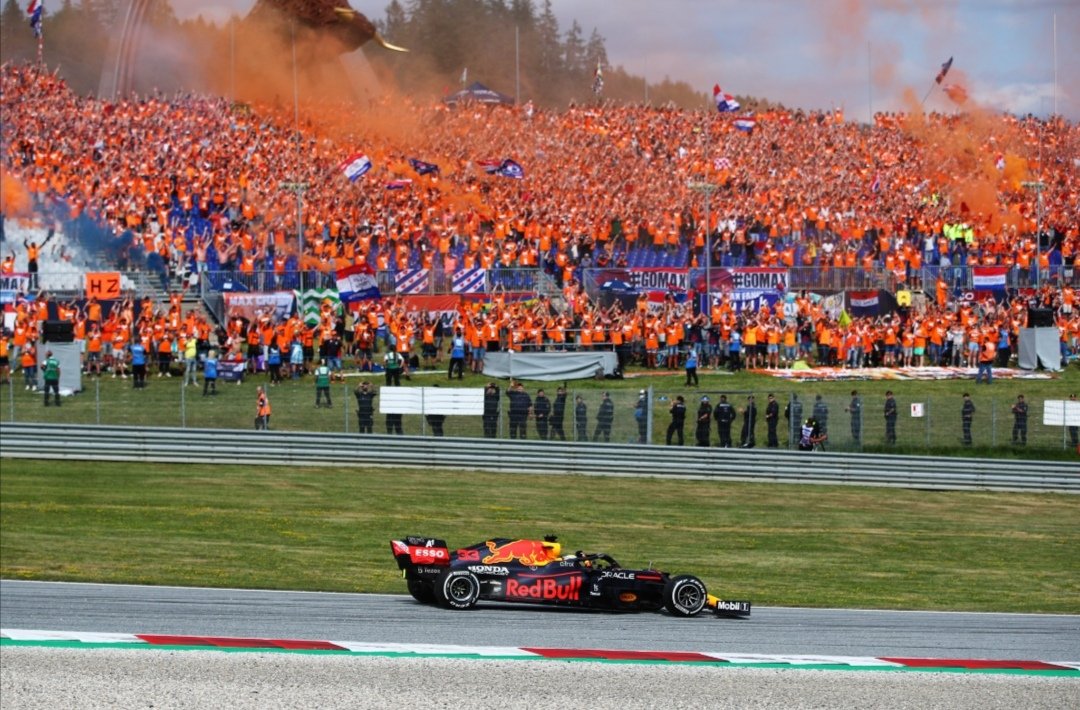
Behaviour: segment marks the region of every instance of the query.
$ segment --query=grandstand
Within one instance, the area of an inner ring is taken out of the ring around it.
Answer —
[[[154,95],[113,102],[73,95],[59,78],[28,65],[10,65],[2,73],[4,180],[29,195],[31,210],[6,215],[4,248],[20,272],[26,259],[21,242],[40,225],[51,225],[55,236],[39,259],[42,288],[74,295],[80,272],[109,269],[123,272],[128,294],[164,302],[168,293],[191,289],[213,304],[221,293],[335,289],[337,272],[361,264],[375,272],[384,299],[385,320],[419,331],[432,304],[411,297],[456,296],[459,304],[434,309],[476,333],[493,325],[501,347],[545,347],[568,335],[577,347],[630,346],[643,363],[654,339],[684,354],[686,341],[722,350],[735,330],[775,346],[796,330],[801,341],[872,348],[894,338],[927,339],[959,322],[973,343],[1024,327],[1021,299],[1054,308],[1064,352],[1075,350],[1078,328],[1073,289],[1080,281],[1080,221],[1076,204],[1078,127],[1059,118],[878,115],[872,126],[849,122],[839,113],[770,110],[746,132],[724,115],[636,106],[607,106],[548,111],[379,102],[359,117],[347,106],[310,106],[299,134],[291,112],[275,106],[236,106],[215,97]],[[642,310],[602,308],[597,289],[609,276],[641,285]],[[345,176],[340,166],[364,153],[372,168],[356,180]],[[714,186],[709,209],[691,185],[703,179]],[[491,301],[498,307],[482,316],[462,302]],[[895,308],[893,297],[906,292],[917,308]],[[507,158],[521,166],[525,177],[501,172]],[[540,305],[505,305],[509,301],[540,295]],[[1040,159],[1043,142],[1057,147],[1052,159]]]

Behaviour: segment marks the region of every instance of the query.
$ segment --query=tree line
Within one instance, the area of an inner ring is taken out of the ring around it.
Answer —
[[[587,33],[576,19],[566,29],[562,28],[548,0],[390,0],[382,17],[370,18],[389,41],[411,50],[408,54],[387,53],[372,45],[364,49],[377,75],[392,76],[400,91],[421,97],[434,96],[460,88],[463,75],[501,92],[548,107],[589,104],[602,100],[623,103],[669,104],[684,108],[706,107],[707,93],[684,82],[668,79],[647,85],[644,78],[609,64],[605,40],[597,27]],[[126,0],[63,0],[58,8],[53,0],[44,8],[45,63],[61,75],[78,94],[96,92],[112,39],[119,35]],[[166,33],[194,53],[229,44],[230,23],[241,20],[235,16],[222,23],[201,17],[179,20],[169,0],[151,0],[144,21],[160,33]],[[38,45],[30,28],[23,0],[6,0],[0,15],[0,61],[35,59]],[[174,84],[157,87],[168,90],[205,90],[205,86],[192,85],[193,76],[178,76]],[[593,90],[597,64],[603,68],[603,90],[598,96]]]

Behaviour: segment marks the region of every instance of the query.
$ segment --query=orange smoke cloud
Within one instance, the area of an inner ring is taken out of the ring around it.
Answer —
[[[17,218],[27,218],[32,216],[32,200],[30,192],[26,185],[19,179],[0,166],[0,211],[9,217]]]

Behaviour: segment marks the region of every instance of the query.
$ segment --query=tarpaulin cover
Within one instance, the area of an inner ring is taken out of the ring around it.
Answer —
[[[1034,370],[1040,365],[1048,371],[1061,371],[1061,354],[1059,340],[1059,332],[1057,328],[1021,328],[1019,336],[1019,343],[1018,364],[1021,369]]]
[[[605,375],[613,374],[619,365],[615,352],[547,353],[526,353],[498,352],[500,353],[485,353],[483,374],[488,377],[551,381],[592,378],[596,376],[598,368]]]

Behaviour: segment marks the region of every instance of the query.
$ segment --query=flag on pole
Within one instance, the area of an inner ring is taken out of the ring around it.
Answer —
[[[713,88],[713,97],[718,111],[722,113],[727,112],[731,112],[739,110],[741,106],[733,96],[722,91],[717,83]]]
[[[592,89],[594,94],[599,95],[602,93],[604,84],[602,70],[601,62],[598,60],[594,77],[593,85]]]
[[[430,163],[414,158],[409,158],[408,161],[411,167],[420,175],[434,174],[438,175],[440,173],[440,169],[438,165]]]
[[[517,179],[524,179],[524,172],[522,166],[512,159],[506,158],[493,173],[503,177]]]
[[[947,61],[942,64],[940,70],[935,78],[935,83],[940,84],[944,79],[951,67],[953,62],[953,57],[950,57]]]
[[[338,270],[335,275],[336,283],[339,294],[340,301],[344,303],[372,299],[378,299],[381,295],[375,277],[375,271],[366,263],[351,266]]]
[[[43,0],[30,0],[29,4],[27,8],[27,13],[29,17],[29,23],[36,37],[40,38],[42,34]]]
[[[365,155],[361,153],[357,153],[345,159],[339,166],[339,170],[352,182],[356,181],[370,170],[372,166],[371,160]]]

